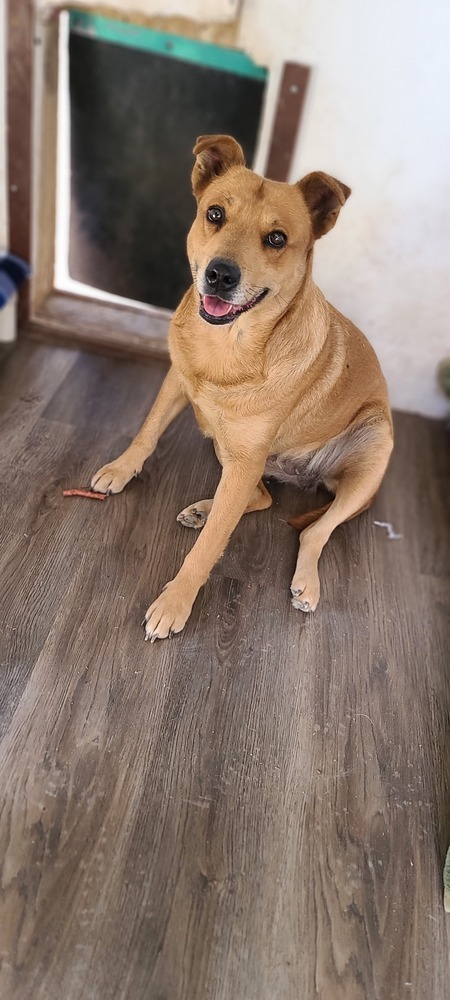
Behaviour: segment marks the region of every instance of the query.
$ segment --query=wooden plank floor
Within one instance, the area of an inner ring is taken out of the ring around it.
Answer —
[[[144,643],[140,621],[149,602],[175,571],[196,537],[174,521],[179,509],[211,493],[219,474],[209,443],[201,439],[188,412],[168,431],[143,473],[123,494],[104,503],[62,498],[63,487],[87,483],[93,470],[124,448],[146,412],[165,371],[162,362],[147,366],[26,343],[3,360],[0,377],[1,823],[0,997],[9,1000],[445,1000],[449,977],[446,918],[442,906],[441,871],[450,831],[449,752],[449,451],[443,426],[413,415],[397,415],[395,456],[373,509],[335,532],[321,560],[323,602],[310,618],[291,609],[288,587],[296,557],[297,535],[284,521],[311,501],[290,488],[272,485],[274,508],[244,518],[199,599],[183,635],[168,642]],[[390,521],[403,538],[392,542],[373,520]]]

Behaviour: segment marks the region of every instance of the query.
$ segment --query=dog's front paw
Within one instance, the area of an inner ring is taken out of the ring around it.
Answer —
[[[157,639],[163,639],[181,631],[186,623],[192,608],[193,600],[181,585],[174,580],[168,583],[158,598],[151,604],[146,613],[143,624],[145,624],[145,639],[153,642]]]
[[[93,476],[91,482],[91,486],[94,491],[107,494],[113,494],[121,492],[130,480],[137,475],[140,470],[133,467],[133,465],[121,458],[115,461],[102,467]]]

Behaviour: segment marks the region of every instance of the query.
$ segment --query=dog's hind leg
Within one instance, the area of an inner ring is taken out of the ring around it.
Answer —
[[[190,505],[178,514],[177,519],[183,525],[191,528],[198,529],[203,527],[211,510],[213,499],[206,499]],[[272,498],[266,487],[262,480],[260,480],[252,495],[244,512],[247,513],[266,509],[270,507],[272,503]]]
[[[335,498],[319,519],[302,531],[300,538],[300,546],[296,569],[291,584],[292,602],[295,607],[306,612],[314,611],[318,604],[320,593],[320,585],[318,571],[318,563],[321,553],[333,530],[340,524],[356,516],[370,505],[380,485],[388,463],[392,448],[392,435],[389,427],[385,425],[378,430],[369,450],[363,454],[351,456],[339,477]]]
[[[291,526],[298,529],[302,532],[307,527],[316,522],[331,506],[334,501],[330,501],[329,503],[318,509],[304,513],[289,519],[287,523]],[[361,508],[353,513],[344,520],[348,521],[362,513],[370,507],[374,500],[376,493]]]

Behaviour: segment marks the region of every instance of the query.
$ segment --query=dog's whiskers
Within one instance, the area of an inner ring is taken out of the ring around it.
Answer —
[[[288,301],[282,297],[280,293],[276,293],[274,296],[275,299],[278,300],[283,308],[287,309],[289,305]]]

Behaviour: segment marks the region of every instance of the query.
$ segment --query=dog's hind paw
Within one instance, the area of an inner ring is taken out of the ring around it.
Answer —
[[[177,521],[185,526],[196,529],[198,530],[204,526],[207,520],[212,504],[212,500],[205,500],[195,504],[193,504],[186,508],[177,515]]]
[[[297,585],[293,582],[291,586],[292,604],[295,609],[301,610],[306,613],[314,612],[316,610],[320,595],[320,585],[317,577],[317,585],[313,584],[312,586],[307,585],[302,587]]]
[[[302,600],[299,592],[292,591],[292,598],[291,602],[294,608],[301,610],[306,613],[311,612],[314,610],[310,605],[310,603],[306,600]]]

